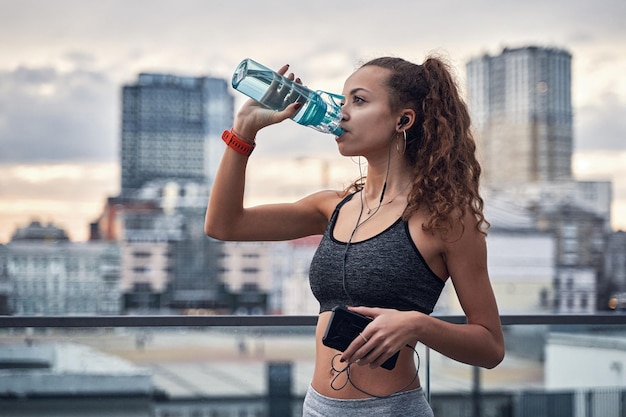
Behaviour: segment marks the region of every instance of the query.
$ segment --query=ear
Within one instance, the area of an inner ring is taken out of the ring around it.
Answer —
[[[396,131],[402,131],[410,129],[414,122],[416,118],[416,114],[413,109],[407,108],[408,109],[403,109],[398,117],[397,122]]]

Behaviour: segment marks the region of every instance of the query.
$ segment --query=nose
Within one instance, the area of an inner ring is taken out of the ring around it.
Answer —
[[[347,110],[346,105],[344,105],[341,107],[341,111],[342,121],[344,121],[349,120],[350,116],[349,115],[348,108]]]

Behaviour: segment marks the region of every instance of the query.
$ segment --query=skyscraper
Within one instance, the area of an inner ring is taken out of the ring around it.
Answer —
[[[471,60],[467,63],[467,82],[468,104],[474,126],[474,134],[477,142],[479,158],[483,167],[483,183],[492,188],[503,188],[522,184],[572,179],[571,159],[573,150],[573,132],[571,90],[571,53],[561,49],[536,47],[532,46],[512,49],[505,48],[499,56],[484,55]]]
[[[191,181],[202,183],[210,182],[216,169],[215,162],[221,153],[219,148],[221,131],[232,125],[234,98],[228,90],[227,80],[207,77],[185,77],[166,74],[139,74],[136,84],[123,86],[122,104],[123,108],[121,135],[121,194],[125,197],[133,196],[137,190],[152,181],[165,179]]]
[[[145,311],[159,309],[211,308],[216,306],[220,279],[217,261],[221,244],[203,234],[203,222],[207,198],[223,148],[221,132],[233,124],[234,98],[225,79],[206,77],[190,77],[167,74],[139,74],[136,82],[122,88],[121,165],[121,195],[108,200],[104,213],[92,229],[94,238],[117,240],[120,244],[121,268],[121,289],[123,293],[125,311]]]

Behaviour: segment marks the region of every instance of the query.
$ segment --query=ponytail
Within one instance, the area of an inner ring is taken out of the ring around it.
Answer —
[[[441,58],[429,57],[420,66],[398,58],[385,57],[376,59],[365,64],[378,66],[392,70],[387,82],[392,110],[411,107],[416,113],[416,121],[407,132],[407,146],[405,155],[414,173],[413,186],[409,194],[409,203],[402,217],[407,220],[420,209],[426,209],[429,217],[422,226],[424,230],[450,232],[458,221],[464,228],[463,219],[468,210],[475,216],[475,228],[483,233],[483,229],[489,226],[483,215],[483,201],[479,193],[480,166],[475,156],[476,148],[470,129],[470,117],[448,65]]]

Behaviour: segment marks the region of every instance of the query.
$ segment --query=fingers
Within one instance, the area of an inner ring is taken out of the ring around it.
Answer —
[[[245,104],[236,116],[249,119],[249,124],[253,126],[255,132],[269,125],[281,122],[296,115],[308,99],[305,95],[302,85],[301,79],[296,77],[294,73],[288,73],[289,65],[283,65],[277,72],[281,77],[275,76],[272,82],[261,99],[257,102],[253,103],[249,101]],[[284,77],[285,81],[280,79]]]
[[[287,74],[290,65],[284,65],[276,72],[285,78],[287,82],[281,82],[281,80],[277,78],[273,80],[261,101],[270,107],[284,109],[292,103],[299,102],[305,103],[307,97],[303,97],[301,89],[297,87],[302,85],[301,79],[296,77],[293,72]]]
[[[357,335],[357,336],[343,353],[341,357],[341,361],[344,362],[354,363],[359,362],[367,355],[370,353],[371,347],[371,343],[368,348],[368,343],[370,342],[369,337],[364,334],[365,330]]]
[[[283,111],[275,112],[271,113],[272,123],[278,123],[291,117],[295,115],[299,110],[302,106],[302,103],[292,103],[286,107]]]
[[[376,351],[381,349],[376,349],[368,350],[370,349],[368,345],[369,340],[363,333],[359,333],[359,336],[364,343],[359,350],[355,353],[355,357],[359,356],[360,352],[365,352],[364,356],[361,357],[355,361],[359,366],[364,366],[369,364],[372,369],[377,367],[380,365],[375,365],[376,359],[380,356]],[[383,361],[380,362],[383,363]]]
[[[301,89],[297,87],[302,84],[301,79],[296,77],[295,81],[298,86],[296,86],[292,95],[296,95],[292,98],[294,98],[293,102],[295,103],[299,103],[302,105],[304,105],[308,98],[303,94],[300,94]],[[297,95],[294,94],[297,93]]]
[[[359,346],[355,352],[348,357],[344,357],[347,349],[341,359],[342,362],[347,362],[353,364],[355,363],[360,366],[368,366],[372,369],[378,368],[388,359],[395,354],[389,348],[382,344],[378,344],[374,341],[370,342],[370,339],[361,332],[353,342]]]
[[[383,310],[379,308],[365,307],[359,307],[349,306],[348,308],[352,311],[371,318],[373,319],[377,317],[381,314],[382,314]]]
[[[395,344],[392,340],[396,339],[393,335],[389,334],[371,322],[362,332],[358,333],[351,343],[341,355],[341,362],[355,363],[361,366],[369,365],[372,369],[378,367],[382,364],[390,357],[394,355],[399,348],[394,348]],[[359,310],[364,312],[365,309]]]
[[[289,68],[289,64],[285,64],[277,71],[280,75],[284,75],[287,71]]]
[[[291,73],[287,77],[288,80],[293,82],[285,83],[281,89],[277,90],[279,99],[281,99],[284,104],[285,108],[290,105],[294,103],[299,103],[302,105],[306,102],[308,98],[302,86],[301,78],[295,78],[295,74]],[[298,110],[301,106],[297,107]]]

